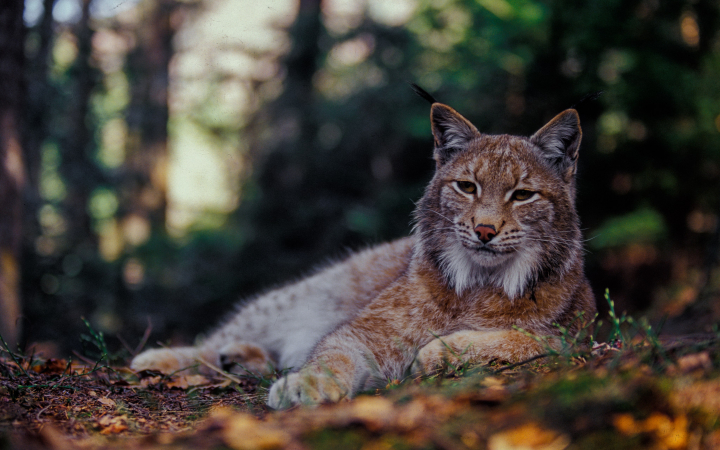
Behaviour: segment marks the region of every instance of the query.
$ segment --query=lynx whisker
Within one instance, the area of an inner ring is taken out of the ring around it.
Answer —
[[[431,209],[425,208],[418,208],[418,211],[425,211],[434,213],[453,224],[455,224],[455,222],[447,217],[436,211]]]

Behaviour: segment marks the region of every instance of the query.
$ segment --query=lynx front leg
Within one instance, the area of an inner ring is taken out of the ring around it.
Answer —
[[[412,368],[413,373],[431,374],[448,365],[456,367],[465,363],[484,364],[494,360],[509,362],[519,362],[544,353],[544,347],[534,339],[516,330],[471,331],[467,330],[434,339],[420,350]]]
[[[326,402],[336,402],[346,397],[350,397],[360,388],[365,386],[372,372],[369,362],[374,359],[365,345],[356,339],[351,330],[346,327],[326,337],[317,347],[314,356],[303,366],[299,372],[292,373],[274,383],[269,392],[267,405],[275,409],[284,409],[296,405],[313,405]]]
[[[270,389],[267,402],[268,406],[275,409],[285,409],[295,405],[315,405],[326,402],[336,402],[348,396],[350,388],[347,382],[337,373],[326,367],[315,365],[307,365],[300,372],[292,373],[277,381]]]

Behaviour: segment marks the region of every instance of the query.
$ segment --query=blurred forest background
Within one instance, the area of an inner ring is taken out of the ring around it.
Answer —
[[[3,3],[0,10],[0,302],[1,329],[4,339],[61,353],[79,349],[84,317],[118,350],[122,339],[134,348],[151,322],[151,341],[190,342],[226,313],[238,299],[297,277],[347,251],[408,234],[411,212],[433,170],[428,104],[413,94],[407,83],[417,83],[473,121],[482,132],[531,134],[557,113],[599,90],[605,94],[578,105],[583,125],[578,204],[587,241],[587,269],[601,307],[603,291],[608,287],[620,311],[671,318],[677,329],[699,331],[720,320],[719,216],[720,212],[720,4],[714,0],[264,0],[27,0]]]

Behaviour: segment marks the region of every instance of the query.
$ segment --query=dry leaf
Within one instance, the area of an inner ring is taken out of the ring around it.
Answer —
[[[704,351],[699,353],[691,354],[680,357],[677,362],[677,366],[681,372],[686,373],[692,372],[696,370],[708,370],[712,369],[712,362],[708,352]]]
[[[285,447],[289,442],[291,437],[288,433],[281,429],[263,422],[248,414],[235,412],[227,408],[218,408],[210,417],[211,422],[218,422],[222,428],[222,436],[223,440],[227,446],[235,450],[258,449],[272,449]]]
[[[102,428],[100,433],[104,435],[111,434],[116,434],[129,429],[126,423],[127,419],[127,415],[119,416],[105,415],[98,420],[98,424]]]
[[[613,418],[613,424],[618,431],[622,434],[627,436],[631,436],[636,434],[641,431],[637,423],[632,415],[628,413],[623,413],[621,414],[616,414]]]
[[[616,429],[621,433],[627,436],[632,436],[641,433],[647,433],[653,436],[655,440],[661,442],[663,447],[671,450],[685,448],[688,441],[688,419],[683,415],[673,419],[664,414],[657,412],[653,412],[650,416],[643,420],[635,420],[633,416],[627,413],[614,415],[613,422]]]
[[[720,381],[716,380],[699,381],[689,385],[676,383],[671,395],[673,402],[678,408],[687,410],[689,408],[701,408],[712,414],[720,415]]]
[[[492,435],[488,441],[488,450],[562,450],[568,447],[571,442],[569,436],[550,430],[544,429],[534,423],[530,423],[508,430]]]
[[[404,405],[395,417],[395,425],[399,428],[407,430],[417,427],[427,415],[427,410],[422,402],[417,400],[413,400],[408,404]]]
[[[150,377],[142,378],[140,382],[140,387],[142,388],[146,388],[152,385],[154,385],[158,384],[162,382],[162,376],[152,376]]]
[[[97,399],[100,403],[108,407],[113,408],[116,406],[116,402],[113,400],[107,397],[101,397]]]
[[[485,387],[497,387],[502,386],[506,383],[505,382],[502,378],[490,376],[486,376],[481,382],[481,385]]]
[[[165,384],[169,387],[172,388],[186,389],[191,386],[195,386],[208,384],[209,380],[205,376],[197,374],[193,374],[189,375],[177,375],[172,377],[170,381]]]
[[[63,359],[56,359],[52,358],[47,360],[44,364],[32,367],[32,370],[37,373],[50,374],[61,374],[65,372],[68,367],[67,361]]]
[[[389,423],[393,419],[395,412],[392,402],[383,397],[379,397],[363,396],[356,399],[351,405],[349,413],[350,418],[364,423],[370,430],[376,430],[380,429]]]

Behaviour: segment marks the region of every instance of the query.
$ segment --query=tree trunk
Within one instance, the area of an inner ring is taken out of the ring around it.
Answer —
[[[62,171],[67,184],[68,192],[64,204],[68,222],[71,226],[67,235],[71,246],[75,247],[85,244],[95,249],[97,245],[97,239],[92,227],[92,220],[88,210],[88,203],[93,189],[101,183],[102,177],[92,158],[94,124],[89,120],[91,95],[97,84],[97,70],[91,66],[93,31],[90,26],[90,0],[82,0],[82,16],[76,27],[78,54],[74,69],[75,81],[73,105],[68,108],[72,130],[66,137],[61,149],[63,160]]]
[[[148,19],[142,23],[137,31],[138,39],[138,47],[128,56],[128,68],[131,73],[135,72],[139,74],[132,88],[132,101],[126,117],[131,135],[136,138],[129,140],[127,167],[131,174],[126,191],[130,193],[127,203],[123,205],[124,212],[141,216],[155,226],[165,226],[167,199],[167,166],[168,162],[167,145],[168,134],[167,129],[169,114],[168,105],[169,67],[173,52],[173,44],[174,30],[172,22],[172,16],[179,6],[177,0],[163,0],[155,2]]]
[[[23,2],[10,2],[0,10],[0,212],[0,333],[13,350],[16,346],[19,334],[19,319],[21,307],[20,290],[20,256],[22,237],[23,190],[26,178],[19,130],[20,111],[24,88],[23,77],[24,49]]]

